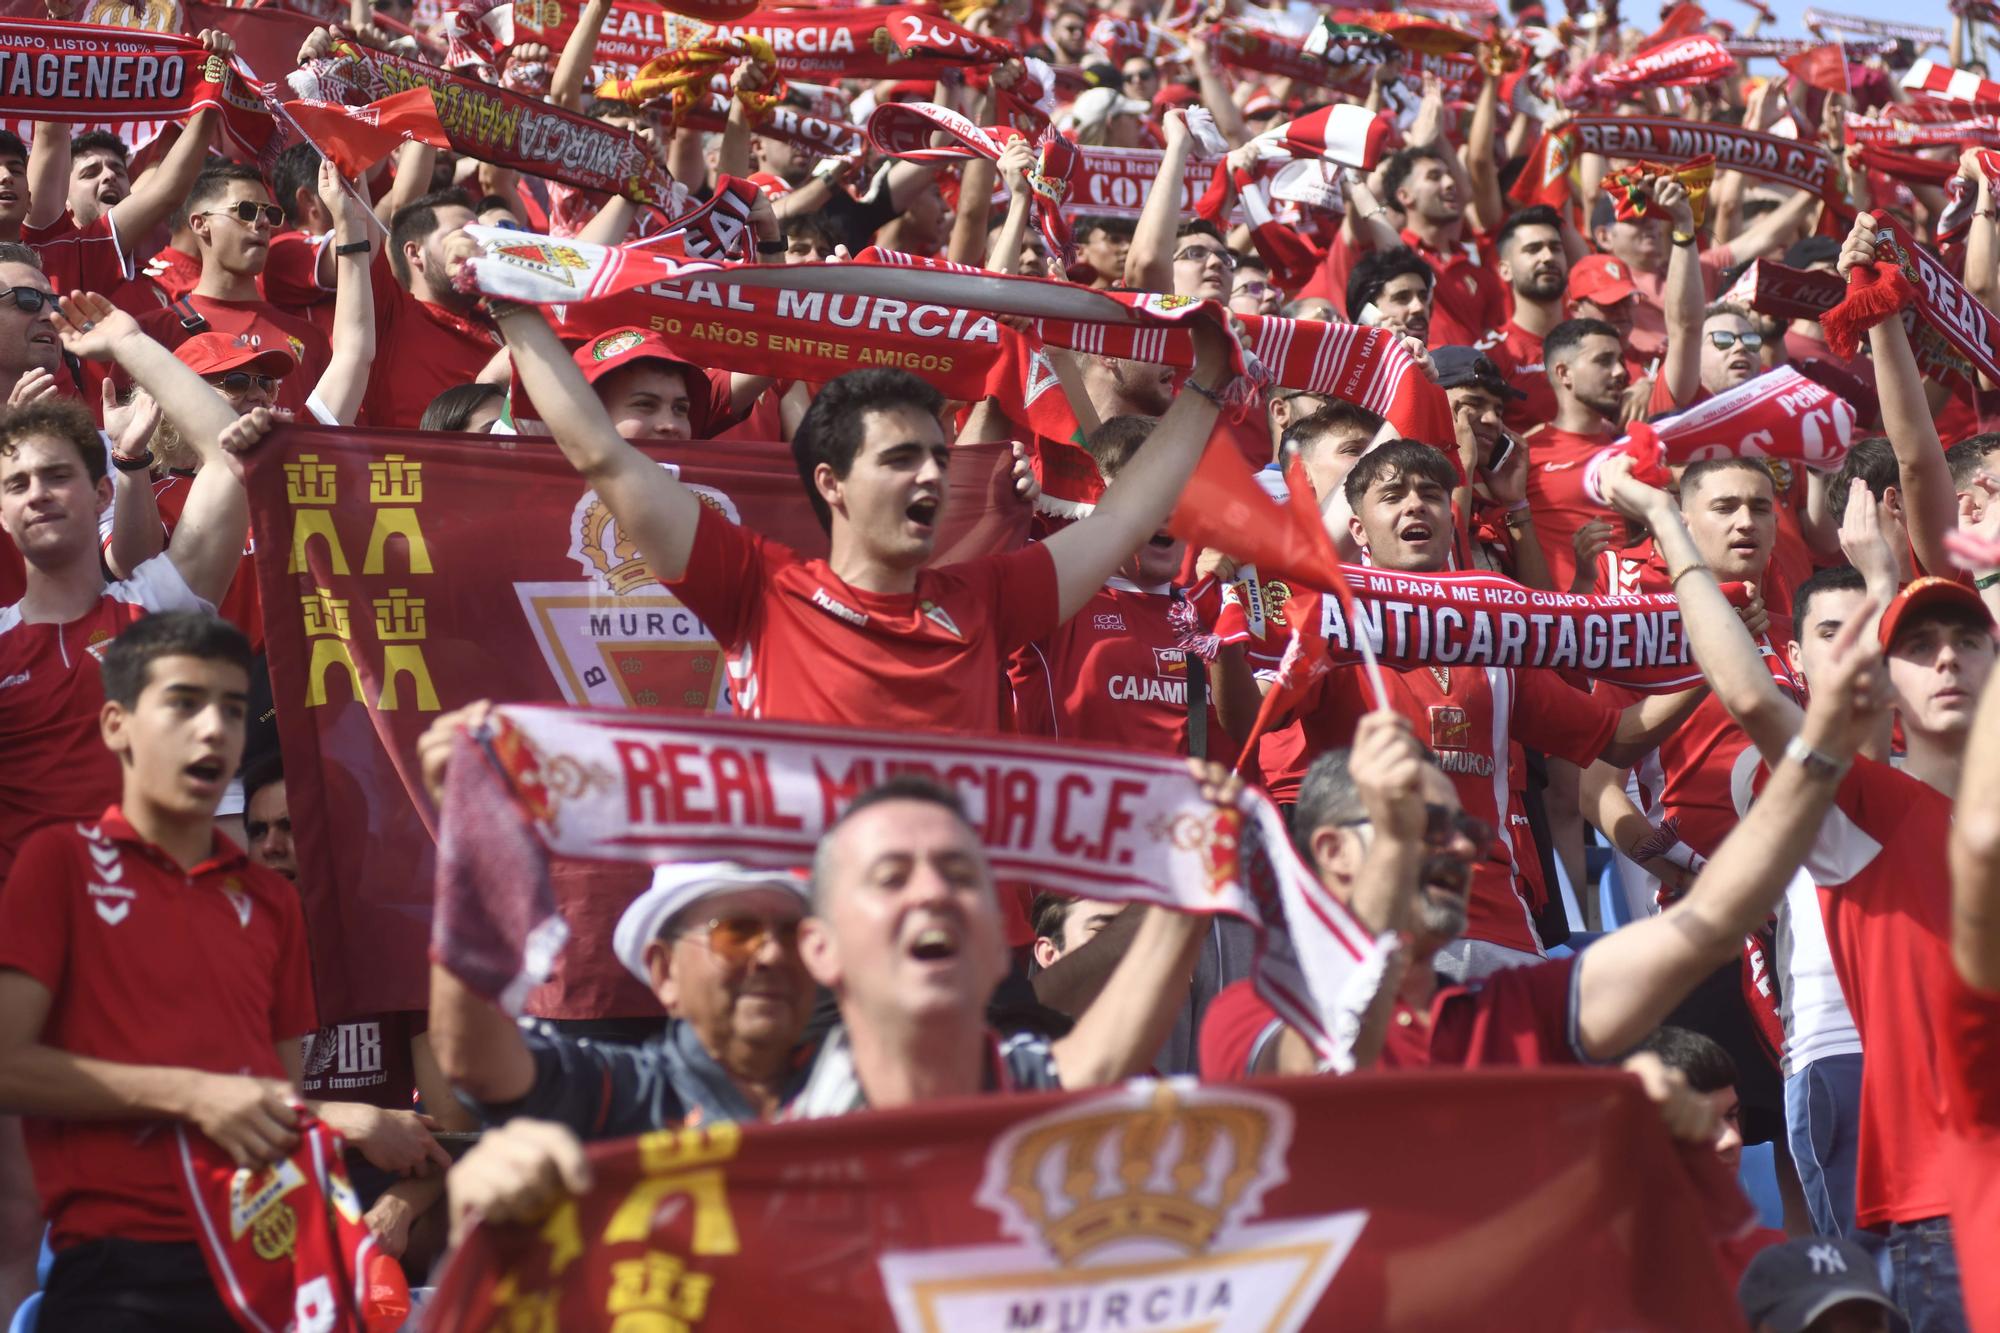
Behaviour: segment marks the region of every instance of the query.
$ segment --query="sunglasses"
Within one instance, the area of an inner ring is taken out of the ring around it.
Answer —
[[[755,916],[733,916],[713,919],[682,932],[683,936],[703,939],[712,953],[730,964],[742,964],[754,957],[762,948],[766,940],[774,938],[783,951],[796,951],[799,926],[798,920],[771,921]]]
[[[1152,70],[1139,70],[1124,72],[1121,79],[1126,83],[1142,82],[1158,78],[1157,72]]]
[[[274,204],[259,204],[253,201],[241,200],[227,210],[204,210],[204,216],[232,216],[246,225],[255,225],[260,219],[269,227],[275,229],[282,224],[284,217],[282,209]]]
[[[1460,835],[1483,849],[1493,841],[1494,831],[1491,825],[1480,819],[1435,803],[1426,803],[1425,844],[1442,847],[1450,842],[1454,834]],[[1358,827],[1372,825],[1372,819],[1364,817],[1338,822],[1337,827]]]
[[[1277,289],[1268,282],[1257,280],[1250,280],[1235,285],[1232,295],[1242,295],[1254,298],[1261,299],[1274,293]]]
[[[1753,332],[1739,334],[1727,331],[1714,331],[1705,335],[1712,346],[1719,350],[1728,350],[1740,342],[1746,349],[1754,351],[1760,349],[1765,340],[1761,333]]]
[[[209,379],[211,385],[227,394],[239,396],[246,393],[254,386],[269,394],[274,392],[278,382],[277,376],[239,371],[232,371]]]
[[[1225,269],[1233,271],[1235,264],[1234,256],[1225,250],[1212,246],[1196,246],[1182,251],[1174,255],[1174,262],[1187,262],[1200,265],[1218,259]]]
[[[5,293],[23,313],[36,314],[46,307],[55,305],[56,298],[53,293],[30,287],[21,286],[7,289]]]

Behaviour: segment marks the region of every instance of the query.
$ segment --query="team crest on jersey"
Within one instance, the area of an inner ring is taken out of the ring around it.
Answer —
[[[963,639],[963,634],[951,616],[945,609],[928,599],[924,599],[918,606],[923,615],[955,638]]]
[[[221,891],[234,910],[241,927],[247,928],[250,922],[252,910],[252,898],[243,888],[239,880],[232,876],[224,881]]]
[[[568,704],[619,707],[669,706],[697,711],[729,711],[724,653],[700,618],[659,582],[635,543],[620,530],[608,507],[586,487],[571,510],[564,550],[582,577],[576,581],[518,582],[514,588],[555,684]],[[690,485],[698,500],[734,524],[742,521],[733,500],[723,491]],[[532,540],[555,541],[554,533],[528,534]],[[672,476],[680,475],[674,464],[661,464]]]
[[[111,631],[101,628],[90,633],[84,649],[101,664],[115,636]]]
[[[1284,1182],[1295,1126],[1289,1104],[1245,1089],[1143,1080],[1017,1123],[993,1141],[974,1203],[996,1215],[1005,1240],[999,1244],[900,1250],[878,1258],[884,1285],[901,1330],[996,1328],[1024,1330],[1204,1329],[1219,1333],[1288,1333],[1305,1323],[1370,1219],[1359,1209],[1258,1224],[1266,1193]]]
[[[1187,673],[1186,653],[1184,649],[1155,647],[1151,650],[1154,659],[1155,675],[1164,679],[1185,681]]]

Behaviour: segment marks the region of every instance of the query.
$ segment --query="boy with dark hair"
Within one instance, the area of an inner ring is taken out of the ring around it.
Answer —
[[[152,615],[133,624],[104,653],[101,737],[123,776],[121,797],[95,821],[48,827],[30,839],[0,895],[0,1108],[23,1115],[28,1151],[55,1254],[39,1318],[50,1328],[229,1327],[231,1319],[209,1276],[178,1178],[172,1122],[194,1125],[244,1167],[281,1159],[296,1142],[298,1042],[315,1024],[302,910],[290,884],[257,867],[214,828],[213,813],[242,755],[250,650],[241,633],[209,613],[189,611]]]
[[[1383,327],[1432,345],[1432,301],[1435,279],[1432,268],[1410,248],[1400,247],[1366,253],[1354,264],[1346,288],[1347,312],[1352,322]]]

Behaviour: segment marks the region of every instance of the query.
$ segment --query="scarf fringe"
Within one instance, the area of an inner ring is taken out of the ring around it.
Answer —
[[[1857,353],[1862,333],[1917,303],[1917,294],[1913,285],[1896,265],[1879,262],[1855,269],[1850,276],[1847,296],[1840,304],[1824,312],[1820,318],[1822,334],[1836,355],[1849,359]]]

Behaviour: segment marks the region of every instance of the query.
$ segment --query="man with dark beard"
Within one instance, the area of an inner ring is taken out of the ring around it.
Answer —
[[[1618,331],[1602,320],[1578,318],[1556,325],[1544,341],[1544,363],[1557,411],[1551,423],[1526,437],[1530,460],[1527,495],[1540,544],[1555,590],[1569,591],[1577,572],[1576,536],[1587,524],[1604,517],[1604,509],[1589,498],[1584,489],[1585,462],[1598,450],[1614,442],[1624,394],[1630,381]]]
[[[1472,344],[1499,368],[1503,376],[1527,397],[1507,403],[1504,420],[1508,427],[1520,432],[1553,421],[1557,407],[1543,364],[1544,339],[1565,317],[1565,293],[1570,267],[1559,216],[1553,207],[1538,205],[1513,212],[1499,230],[1496,247],[1499,256],[1498,273],[1511,289],[1513,310],[1506,323]]]

